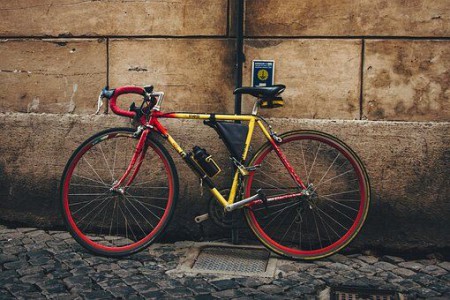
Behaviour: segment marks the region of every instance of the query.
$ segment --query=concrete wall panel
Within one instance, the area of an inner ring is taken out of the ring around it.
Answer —
[[[421,41],[377,40],[366,42],[366,51],[364,67],[364,116],[371,120],[436,121],[450,121],[450,41]]]
[[[84,112],[94,113],[96,105],[96,98],[101,89],[106,83],[106,43],[103,39],[65,40],[4,40],[0,41],[0,88],[2,92],[0,96],[0,112],[78,113]]]
[[[167,94],[162,108],[166,111],[221,112],[232,112],[234,103],[232,91],[233,87],[233,57],[232,52],[233,42],[225,40],[189,39],[146,39],[142,40],[111,40],[110,45],[110,86],[131,85],[137,85],[141,86],[151,84],[155,86],[155,91],[163,91]]]
[[[396,36],[450,36],[450,12],[448,0],[415,0],[411,1],[395,0],[391,1],[381,0],[364,0],[360,1],[344,0],[339,1],[329,0],[286,1],[270,0],[266,1],[248,0],[246,4],[246,34],[250,36],[349,36],[353,35]]]
[[[216,0],[158,1],[119,1],[109,0],[105,1],[49,0],[23,0],[15,1],[1,0],[0,21],[0,36],[94,36],[119,35],[225,35],[227,26],[227,0]]]
[[[246,61],[244,75],[245,84],[251,85],[251,64],[253,59],[275,59],[275,82],[284,84],[288,87],[282,95],[287,105],[283,108],[261,111],[264,115],[277,117],[355,119],[359,119],[360,64],[361,60],[361,42],[357,40],[303,40],[299,39],[291,40],[261,40],[248,40],[245,47]],[[250,111],[253,100],[248,95],[244,103],[246,112]]]
[[[373,198],[367,223],[354,245],[365,247],[386,247],[398,250],[425,248],[429,246],[440,247],[450,247],[449,239],[442,238],[450,234],[447,224],[449,207],[449,150],[450,136],[449,123],[344,121],[273,119],[274,129],[280,132],[299,128],[321,130],[338,136],[357,152],[367,167],[372,186]],[[49,117],[43,114],[29,114],[27,119],[22,114],[4,114],[0,120],[1,155],[0,164],[0,220],[20,221],[33,226],[53,226],[61,223],[58,207],[58,189],[61,173],[71,153],[83,140],[104,128],[125,125],[126,119],[113,116],[91,116],[69,115]],[[194,224],[193,217],[206,212],[206,200],[210,196],[206,190],[202,197],[200,183],[172,149],[180,177],[180,200],[170,232],[178,239],[189,239],[199,235],[199,229]],[[223,147],[213,130],[202,125],[200,121],[166,120],[165,124],[184,148],[189,149],[194,145],[205,146],[222,167],[230,164]],[[215,228],[207,221],[204,225],[206,231],[212,232]],[[229,180],[224,176],[216,180],[225,186]],[[261,141],[259,137],[254,146],[256,150]]]

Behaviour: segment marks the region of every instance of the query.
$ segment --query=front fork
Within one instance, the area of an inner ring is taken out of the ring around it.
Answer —
[[[124,194],[127,188],[131,185],[133,181],[136,177],[138,173],[144,159],[148,145],[146,143],[148,135],[151,129],[139,126],[137,130],[133,135],[137,137],[140,135],[136,148],[129,164],[125,172],[119,180],[115,182],[110,190],[117,193]],[[133,169],[134,167],[134,171],[132,173],[125,186],[121,187]]]

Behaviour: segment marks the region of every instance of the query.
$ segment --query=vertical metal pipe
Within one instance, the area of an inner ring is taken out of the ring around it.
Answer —
[[[243,43],[244,9],[244,0],[236,0],[236,54],[235,77],[235,88],[242,87],[242,69],[245,58],[243,51]],[[238,217],[235,212],[231,212],[230,214],[226,214],[227,218],[231,218],[232,224],[232,228],[231,232],[232,238],[232,244],[239,244],[239,230],[237,221]],[[242,99],[241,94],[235,94],[235,114],[240,115],[241,113],[241,101]]]
[[[245,61],[245,57],[243,52],[243,48],[244,12],[244,0],[237,0],[236,3],[236,54],[235,77],[235,88],[242,87],[242,82],[243,62]],[[241,114],[241,102],[242,98],[240,94],[235,94],[235,114]]]

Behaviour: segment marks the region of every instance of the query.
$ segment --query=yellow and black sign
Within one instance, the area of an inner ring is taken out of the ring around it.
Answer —
[[[253,60],[252,63],[252,86],[256,87],[257,86],[272,86],[274,83],[274,72],[275,62],[272,60]]]

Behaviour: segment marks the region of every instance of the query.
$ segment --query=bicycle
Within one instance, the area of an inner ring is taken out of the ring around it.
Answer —
[[[258,108],[273,108],[283,106],[284,100],[280,95],[285,89],[284,84],[268,87],[245,87],[236,89],[233,93],[248,94],[255,97],[252,113],[244,115],[199,113],[161,112],[164,92],[153,92],[153,86],[140,87],[125,86],[114,89],[104,88],[100,94],[98,111],[105,97],[115,114],[133,119],[134,128],[114,128],[102,131],[89,138],[78,147],[68,161],[62,176],[60,190],[62,215],[69,231],[78,243],[95,254],[117,257],[129,255],[144,249],[163,233],[171,219],[178,199],[179,178],[172,157],[160,141],[161,137],[171,145],[207,187],[226,212],[243,209],[248,226],[265,247],[278,254],[295,259],[315,259],[328,256],[342,249],[355,237],[361,228],[367,215],[370,199],[370,187],[367,173],[361,161],[351,148],[335,137],[322,132],[309,130],[296,130],[277,135],[265,118],[258,115]],[[234,173],[227,198],[218,191],[212,178],[222,170],[205,150],[197,146],[191,151],[184,150],[174,139],[160,122],[161,119],[188,119],[203,120],[205,124],[215,129],[229,151]],[[140,107],[133,102],[128,111],[119,108],[116,103],[119,96],[125,94],[136,94],[143,98]],[[259,128],[267,141],[248,159],[248,153],[255,127]]]

